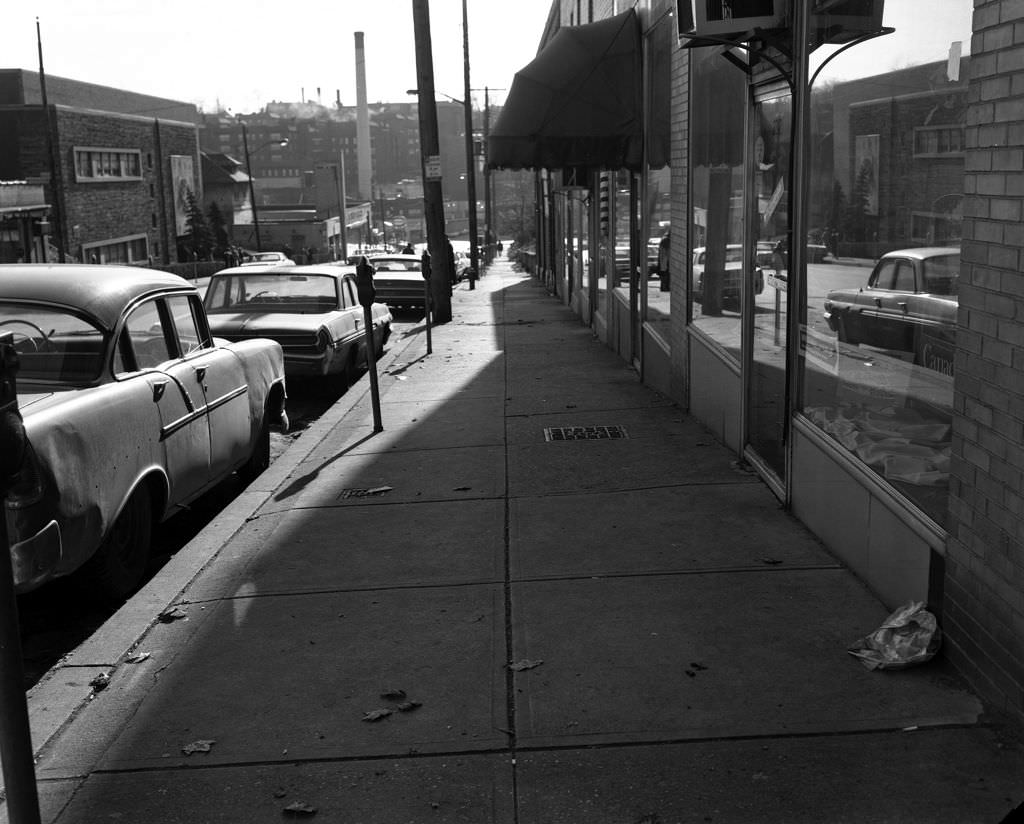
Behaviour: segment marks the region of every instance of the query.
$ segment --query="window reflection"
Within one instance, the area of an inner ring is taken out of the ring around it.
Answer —
[[[691,181],[692,203],[690,232],[690,292],[693,299],[692,324],[724,347],[738,362],[740,358],[740,311],[739,286],[744,266],[742,259],[744,169],[744,114],[747,104],[747,87],[744,73],[717,54],[703,54],[715,50],[693,50],[691,77]]]
[[[886,25],[896,27],[896,33],[857,46],[836,58],[822,72],[812,92],[812,171],[807,280],[807,323],[804,336],[803,410],[808,418],[937,522],[944,526],[949,474],[953,388],[952,380],[959,271],[969,57],[960,57],[960,42],[969,43],[971,6],[966,0],[939,0],[935,25],[924,27],[896,17],[906,10],[886,7]],[[899,54],[900,64],[887,69],[891,56]]]

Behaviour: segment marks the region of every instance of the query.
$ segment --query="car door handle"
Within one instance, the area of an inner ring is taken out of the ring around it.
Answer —
[[[908,306],[907,302],[897,302],[897,306],[902,310],[904,314],[908,313]]]
[[[152,385],[153,398],[154,402],[158,402],[164,395],[168,381],[163,380],[161,381],[155,381]]]
[[[877,308],[881,308],[882,306],[882,301],[880,298],[876,297],[873,299]]]
[[[207,366],[199,366],[195,368],[197,380],[201,382],[205,379],[207,372]]]

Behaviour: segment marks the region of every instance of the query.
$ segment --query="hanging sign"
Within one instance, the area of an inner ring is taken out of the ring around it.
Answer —
[[[442,172],[441,159],[440,155],[432,155],[426,157],[425,164],[425,175],[427,180],[437,180],[442,178]]]

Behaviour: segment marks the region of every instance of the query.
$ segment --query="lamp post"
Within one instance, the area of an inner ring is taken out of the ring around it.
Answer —
[[[242,129],[243,147],[245,156],[249,190],[256,238],[257,251],[262,251],[262,246],[259,225],[258,212],[255,195],[249,148],[245,123],[241,124]],[[255,148],[253,154],[268,146],[275,145],[283,147],[288,145],[288,138],[280,140],[269,141]]]

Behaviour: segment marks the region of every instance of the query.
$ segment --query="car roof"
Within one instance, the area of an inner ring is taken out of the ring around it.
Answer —
[[[953,255],[959,255],[961,251],[960,247],[916,247],[891,251],[882,255],[880,259],[895,257],[903,257],[921,260],[926,258]]]
[[[112,328],[116,323],[125,305],[136,299],[153,293],[178,289],[194,291],[194,285],[178,275],[154,269],[114,265],[65,264],[0,264],[0,298],[7,299],[42,301],[78,308],[92,315],[106,328]]]

